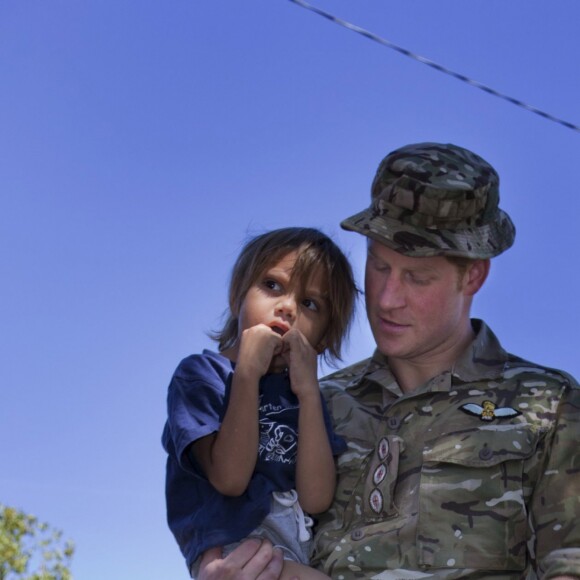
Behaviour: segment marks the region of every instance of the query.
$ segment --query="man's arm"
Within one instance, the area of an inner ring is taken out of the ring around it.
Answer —
[[[538,571],[545,578],[580,578],[580,451],[578,445],[580,438],[580,389],[572,378],[570,383],[551,387],[551,393],[563,392],[555,410],[555,419],[546,437],[543,451],[544,463],[540,464],[538,478],[533,494],[530,512],[530,520],[536,535],[536,551]]]
[[[221,548],[213,548],[205,552],[201,560],[197,580],[279,580],[283,565],[283,555],[280,549],[274,549],[271,543],[266,540],[249,539],[245,541],[227,556],[223,559]]]

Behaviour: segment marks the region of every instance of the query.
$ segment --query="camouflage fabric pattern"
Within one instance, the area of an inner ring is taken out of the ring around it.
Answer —
[[[348,441],[348,449],[339,459],[337,492],[331,510],[321,517],[315,540],[314,564],[334,579],[473,578],[515,579],[550,578],[563,573],[580,577],[580,389],[574,379],[558,371],[543,368],[505,353],[488,327],[480,321],[473,321],[479,335],[452,371],[444,373],[411,394],[402,394],[381,353],[328,377],[321,382],[338,433]]]
[[[440,255],[452,255],[473,258],[487,258],[495,256],[509,248],[515,239],[515,229],[508,215],[499,208],[499,177],[492,166],[473,152],[451,144],[421,143],[403,147],[387,155],[380,164],[371,188],[371,207],[343,221],[340,225],[345,229],[355,231],[378,241],[406,255],[417,257]]]

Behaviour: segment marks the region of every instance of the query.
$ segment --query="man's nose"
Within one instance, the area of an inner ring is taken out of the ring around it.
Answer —
[[[399,308],[405,305],[405,294],[402,282],[393,275],[386,277],[382,286],[379,296],[379,306],[383,309],[388,309]]]

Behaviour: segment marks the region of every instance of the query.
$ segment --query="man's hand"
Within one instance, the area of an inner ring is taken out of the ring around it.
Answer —
[[[218,547],[207,550],[201,560],[199,574],[196,580],[279,580],[283,565],[283,557],[281,549],[273,549],[271,543],[266,540],[250,539],[245,541],[227,556],[222,558],[222,549]]]

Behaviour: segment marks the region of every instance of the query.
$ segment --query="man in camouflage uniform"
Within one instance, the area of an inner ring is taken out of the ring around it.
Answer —
[[[481,321],[468,318],[472,299],[487,277],[490,259],[512,246],[515,231],[509,216],[499,208],[499,179],[494,169],[480,157],[457,146],[425,143],[403,147],[384,158],[373,183],[371,207],[341,223],[342,227],[368,236],[368,252],[365,279],[367,314],[378,348],[372,357],[325,378],[322,384],[338,434],[348,440],[348,451],[339,458],[338,486],[334,506],[321,519],[316,540],[315,564],[334,579],[479,578],[580,578],[580,388],[569,375],[528,362],[505,352],[491,330]]]
[[[322,385],[338,433],[348,441],[348,450],[339,458],[337,491],[333,507],[319,519],[313,564],[335,580],[362,578],[381,580],[470,578],[517,579],[580,578],[580,388],[573,378],[562,372],[533,364],[505,352],[485,322],[469,319],[471,300],[486,280],[491,258],[511,247],[516,232],[510,219],[499,207],[499,180],[494,168],[474,153],[452,145],[425,143],[400,148],[383,159],[373,183],[371,207],[341,223],[344,228],[361,233],[369,239],[365,281],[367,315],[378,347],[372,357],[325,378]],[[209,554],[199,578],[278,579],[281,555],[272,556],[271,546],[246,543],[223,560],[218,552]]]

